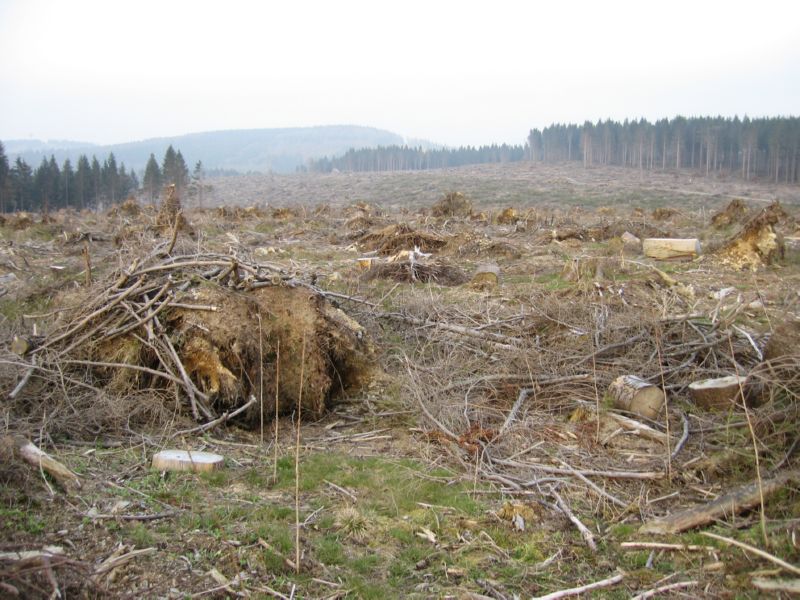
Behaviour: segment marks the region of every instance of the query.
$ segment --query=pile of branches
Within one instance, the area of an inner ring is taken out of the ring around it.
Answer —
[[[371,349],[360,325],[327,302],[320,289],[273,264],[252,262],[237,256],[209,253],[170,255],[171,244],[166,242],[145,257],[132,259],[130,266],[91,287],[65,291],[57,300],[61,315],[46,336],[17,337],[13,350],[23,358],[5,362],[27,367],[24,375],[8,396],[31,408],[30,399],[42,393],[63,390],[67,405],[51,402],[38,409],[54,421],[61,412],[72,426],[58,423],[73,434],[76,422],[90,420],[82,408],[97,409],[116,422],[98,424],[96,428],[128,426],[138,411],[161,420],[188,407],[193,417],[207,428],[239,415],[250,420],[258,413],[255,395],[274,397],[279,386],[282,413],[290,411],[299,397],[312,414],[319,415],[332,395],[368,380]],[[80,390],[89,394],[84,406],[75,401]],[[278,368],[278,353],[282,351],[285,359]],[[118,407],[125,397],[130,400],[123,410]],[[167,400],[172,395],[176,401],[170,410]]]

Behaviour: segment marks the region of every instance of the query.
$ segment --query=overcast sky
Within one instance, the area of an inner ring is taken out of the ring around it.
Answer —
[[[17,138],[66,139],[111,143],[209,130],[342,124],[367,125],[451,145],[523,141],[529,129],[558,122],[684,115],[800,115],[800,2],[765,0],[743,2],[667,1],[460,1],[240,1],[0,0],[0,140]]]

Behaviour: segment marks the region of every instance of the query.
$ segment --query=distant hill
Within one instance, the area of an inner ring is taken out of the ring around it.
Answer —
[[[207,132],[151,139],[121,144],[101,146],[71,142],[43,142],[36,140],[16,140],[2,141],[12,162],[19,155],[32,167],[38,166],[44,157],[54,156],[60,165],[67,157],[75,164],[80,154],[94,155],[102,162],[110,152],[114,153],[118,165],[123,162],[128,169],[143,170],[151,152],[160,162],[169,144],[181,151],[190,171],[199,159],[207,169],[233,169],[243,172],[291,172],[311,159],[342,154],[348,149],[403,144],[403,138],[389,131],[359,126],[319,126],[301,128],[255,129]]]

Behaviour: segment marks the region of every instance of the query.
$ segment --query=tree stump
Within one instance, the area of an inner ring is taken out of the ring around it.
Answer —
[[[470,282],[470,287],[480,290],[489,291],[495,289],[499,283],[500,268],[495,264],[486,264],[478,266],[478,267]]]
[[[199,452],[179,450],[163,450],[153,456],[152,463],[152,468],[161,471],[181,471],[208,472],[223,468],[224,458],[217,454],[206,452]]]
[[[615,407],[644,417],[653,420],[657,419],[661,413],[662,408],[665,401],[665,393],[660,388],[649,383],[634,375],[623,375],[616,378],[609,387],[608,395],[612,400]]]
[[[747,378],[733,375],[721,378],[707,379],[694,382],[688,386],[690,394],[696,405],[705,409],[728,409],[740,394],[740,386],[742,387],[746,384]]]

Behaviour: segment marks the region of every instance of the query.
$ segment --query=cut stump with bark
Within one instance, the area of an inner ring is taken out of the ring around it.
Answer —
[[[470,287],[480,290],[489,291],[494,289],[499,285],[500,268],[495,264],[485,264],[479,266],[469,283]]]
[[[610,385],[608,389],[608,395],[612,400],[615,407],[641,416],[653,420],[659,418],[665,399],[665,394],[660,388],[634,375],[623,375],[616,378]]]
[[[730,408],[731,406],[741,394],[741,389],[746,385],[747,377],[733,375],[726,377],[702,380],[691,383],[688,387],[691,396],[697,406],[709,410]]]

